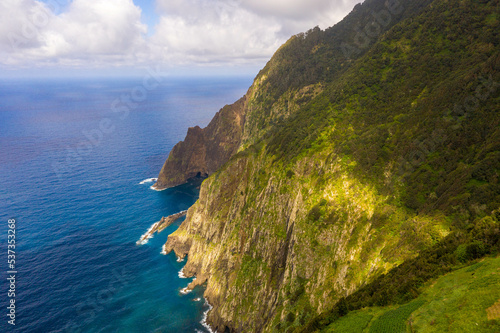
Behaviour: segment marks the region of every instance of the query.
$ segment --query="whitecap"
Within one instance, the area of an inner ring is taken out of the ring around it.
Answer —
[[[150,189],[155,191],[160,192],[166,190],[166,188],[164,188],[160,189],[155,187],[154,184],[151,186],[150,185]]]
[[[167,254],[166,251],[166,245],[165,243],[162,247],[161,255],[162,253],[162,255],[166,255]]]
[[[187,275],[186,277],[184,273],[183,270],[185,268],[182,268],[178,273],[178,277],[181,278],[185,279],[186,278],[187,278]]]
[[[147,232],[140,237],[139,241],[136,242],[136,244],[141,245],[148,243],[149,239],[151,239],[153,236],[153,232],[160,222],[156,222],[149,228]]]
[[[207,322],[208,314],[211,309],[212,311],[213,306],[211,305],[210,304],[206,298],[205,300],[205,305],[209,307],[203,314],[202,320],[200,321],[201,325],[207,329],[210,333],[215,333]]]
[[[140,182],[139,184],[142,185],[148,183],[155,182],[159,179],[155,178],[149,178],[147,179],[146,179]]]
[[[187,288],[189,287],[186,287],[180,290],[181,295],[182,294],[187,294],[193,291],[190,289]]]
[[[179,257],[177,257],[177,262],[183,262],[185,258]]]

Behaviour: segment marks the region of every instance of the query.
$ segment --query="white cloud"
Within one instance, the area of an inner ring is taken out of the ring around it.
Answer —
[[[63,35],[65,44],[55,43],[51,45],[57,54],[61,52],[74,52],[92,54],[120,54],[134,50],[143,44],[147,28],[140,20],[141,14],[140,8],[136,7],[131,0],[74,0],[68,11],[60,15],[50,26],[50,33]],[[68,51],[66,48],[66,42],[70,47]]]
[[[156,32],[151,39],[151,44],[162,59],[178,62],[204,62],[251,61],[258,59],[268,58],[283,41],[276,37],[281,29],[280,24],[261,17],[245,9],[230,3],[222,1],[185,0],[181,2],[177,1],[159,1],[159,5],[162,10],[162,16],[159,23],[155,28]]]
[[[0,15],[0,42],[2,46],[1,61],[7,64],[20,65],[31,63],[43,64],[54,63],[70,65],[84,65],[89,62],[95,65],[99,62],[105,63],[130,63],[135,56],[145,45],[144,37],[148,28],[140,22],[141,10],[133,4],[132,0],[74,0],[64,13],[56,16],[48,5],[34,0],[28,0],[16,1],[8,0],[1,3],[4,8]]]
[[[342,19],[358,1],[354,0],[271,0],[158,0],[157,4],[162,16],[150,44],[155,47],[155,54],[160,55],[162,60],[175,62],[222,62],[233,61],[246,62],[265,61],[272,55],[274,51],[292,35],[305,31],[318,25],[322,28],[327,28]]]
[[[39,30],[37,26],[46,25],[49,19],[53,19],[54,15],[51,12],[44,4],[31,0],[5,0],[0,3],[0,43],[1,49],[5,52],[13,52],[21,48],[26,49],[38,47],[41,45]],[[40,14],[44,14],[42,18]]]
[[[275,50],[292,35],[310,29],[318,24],[322,29],[332,25],[346,15],[358,0],[155,0],[159,18],[152,34],[147,35],[147,26],[141,22],[141,9],[130,0],[74,0],[62,10],[36,0],[2,0],[0,7],[0,65],[15,67],[26,66],[62,66],[83,68],[88,67],[156,65],[227,64],[262,64],[271,57]],[[51,0],[47,3],[57,4],[57,0]]]
[[[320,13],[327,11],[329,11],[341,1],[321,0],[310,0],[306,1],[300,0],[275,0],[271,1],[265,0],[242,0],[242,4],[246,7],[255,11],[258,13],[281,17],[286,17],[300,20],[309,19],[316,16]]]
[[[258,15],[267,17],[270,19],[279,21],[282,27],[282,34],[288,36],[309,30],[311,28],[318,26],[323,29],[330,27],[342,19],[355,5],[363,0],[275,0],[271,1],[265,0],[241,0],[241,6]]]

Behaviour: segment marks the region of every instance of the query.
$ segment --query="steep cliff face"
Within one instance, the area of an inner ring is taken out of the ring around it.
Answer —
[[[189,258],[183,272],[197,277],[190,287],[207,282],[205,295],[214,307],[207,319],[220,332],[276,332],[293,331],[346,296],[442,239],[452,231],[470,226],[476,219],[490,214],[500,206],[500,119],[499,76],[500,60],[498,31],[500,14],[497,1],[433,1],[413,1],[387,2],[374,0],[357,7],[338,27],[323,32],[316,29],[290,40],[258,75],[243,104],[244,121],[237,127],[238,143],[224,163],[202,183],[199,201],[189,209],[186,220],[168,239],[164,249]],[[346,57],[341,47],[355,46],[356,26],[364,18],[375,17],[384,9],[392,20],[371,43]],[[193,145],[201,155],[205,162],[208,149]],[[347,33],[341,37],[330,37],[331,31]],[[296,63],[302,70],[286,72]],[[343,55],[335,60],[327,57],[332,54]]]
[[[235,157],[221,170],[203,183],[199,201],[188,212],[188,218],[174,234],[170,235],[166,247],[167,252],[173,250],[180,258],[188,254],[188,261],[184,269],[186,275],[198,277],[192,286],[208,281],[205,295],[214,308],[209,315],[210,322],[222,333],[226,328],[238,332],[254,332],[271,331],[276,324],[291,313],[304,323],[308,316],[323,311],[338,298],[353,291],[362,284],[415,254],[418,249],[429,245],[449,232],[444,217],[419,217],[408,213],[391,203],[391,199],[380,194],[371,186],[350,175],[350,166],[332,156],[319,154],[302,159],[291,166],[287,171],[271,168],[273,163],[260,154],[254,157]],[[410,236],[410,223],[421,230]]]
[[[214,172],[230,159],[229,158],[238,150],[240,144],[245,121],[246,95],[234,104],[226,106],[217,113],[207,127],[203,129],[197,126],[192,128],[189,128],[185,140],[175,145],[161,170],[157,182],[152,186],[157,189],[163,189],[179,185],[194,177],[206,177]]]

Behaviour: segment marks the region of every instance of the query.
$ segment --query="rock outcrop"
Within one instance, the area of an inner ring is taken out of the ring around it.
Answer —
[[[159,190],[179,185],[184,183],[191,178],[200,177],[206,177],[214,172],[227,162],[231,156],[235,154],[240,145],[245,119],[246,96],[231,105],[227,105],[218,112],[206,128],[195,127],[189,128],[185,140],[179,143],[174,146],[161,170],[157,181],[152,187]]]
[[[146,244],[149,239],[153,237],[154,233],[159,233],[179,219],[187,214],[187,211],[181,211],[181,212],[164,217],[159,221],[153,224],[145,234],[141,236],[141,238],[136,243],[136,244],[141,245]]]

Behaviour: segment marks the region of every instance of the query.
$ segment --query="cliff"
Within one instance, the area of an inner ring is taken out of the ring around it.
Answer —
[[[357,6],[342,22],[325,31],[316,29],[294,37],[281,47],[257,77],[237,110],[231,111],[225,123],[222,110],[205,130],[191,128],[185,141],[172,151],[161,173],[176,181],[158,180],[161,186],[178,183],[198,173],[210,175],[202,184],[199,201],[189,209],[185,222],[168,239],[164,249],[189,258],[183,273],[197,277],[190,287],[207,282],[205,295],[213,307],[207,320],[219,332],[290,332],[312,322],[311,327],[318,327],[315,319],[387,274],[425,254],[427,250],[478,227],[489,217],[487,225],[498,232],[498,218],[491,217],[500,206],[500,163],[499,36],[499,9],[497,1],[389,1],[373,0]],[[391,288],[409,298],[418,291],[398,287]],[[360,23],[364,30],[365,42],[361,43]],[[460,243],[454,242],[450,257]],[[380,296],[382,304],[391,298]],[[208,157],[210,148],[216,158]],[[223,124],[237,124],[230,129]],[[219,146],[228,147],[222,154]],[[236,137],[224,137],[230,132]]]
[[[245,110],[246,98],[244,97],[235,103],[224,107],[217,113],[207,127],[203,129],[197,126],[189,129],[184,141],[180,142],[174,146],[161,170],[157,181],[152,187],[159,190],[179,185],[184,183],[191,178],[200,177],[206,177],[214,172],[227,162],[232,155],[236,152],[240,144],[245,120]]]

